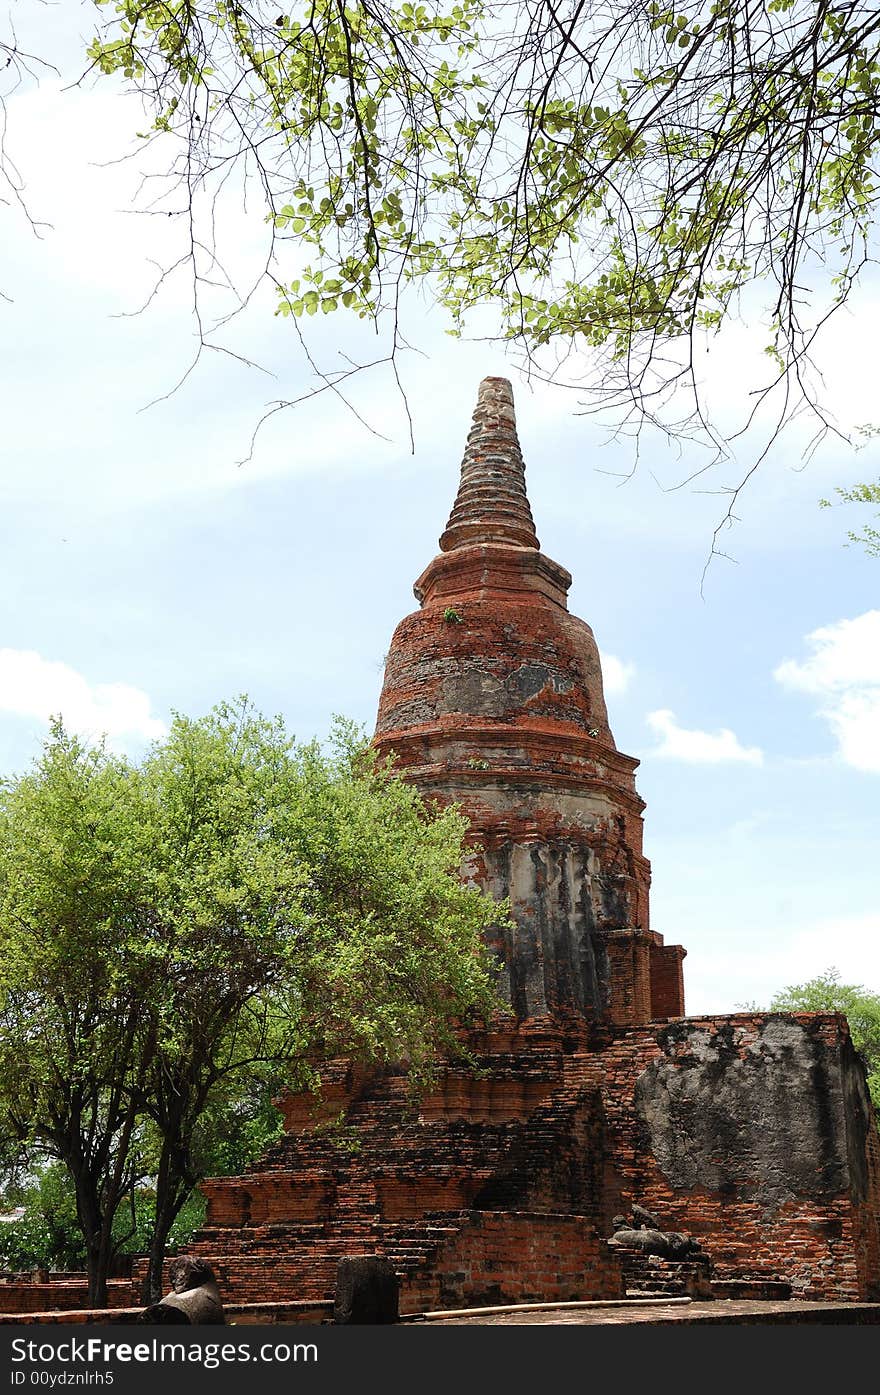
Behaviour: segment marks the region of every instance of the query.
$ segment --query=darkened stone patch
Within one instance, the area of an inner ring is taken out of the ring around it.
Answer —
[[[398,1319],[398,1279],[391,1261],[382,1256],[358,1256],[340,1259],[338,1266],[333,1321],[335,1325],[365,1324],[384,1325],[396,1323]]]
[[[868,1150],[867,1146],[870,1133],[876,1126],[874,1109],[867,1089],[864,1064],[848,1039],[844,1045],[842,1056],[842,1071],[844,1108],[847,1127],[847,1140],[851,1183],[854,1195],[860,1202],[869,1197],[870,1183],[867,1162]]]
[[[472,1203],[474,1210],[493,1210],[509,1208],[513,1209],[528,1196],[530,1179],[527,1173],[512,1170],[491,1179],[474,1197]]]
[[[826,1197],[845,1193],[850,1185],[850,1160],[847,1156],[840,1049],[826,1044],[810,1027],[779,1014],[766,1018],[754,1040],[747,1042],[733,1023],[714,1029],[699,1023],[673,1023],[657,1036],[665,1057],[651,1064],[636,1081],[635,1106],[650,1148],[667,1180],[676,1188],[691,1190],[696,1188],[763,1202],[771,1215],[793,1196]]]
[[[822,1219],[809,1222],[809,1228],[811,1232],[827,1240],[839,1240],[843,1233],[842,1222],[838,1219]]]
[[[522,665],[507,677],[505,685],[512,699],[518,705],[535,697],[548,687],[557,694],[564,694],[571,691],[573,684],[570,678],[547,665],[532,663]]]

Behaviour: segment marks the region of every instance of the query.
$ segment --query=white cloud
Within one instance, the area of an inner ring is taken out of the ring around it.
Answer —
[[[880,610],[870,610],[859,616],[819,628],[807,635],[805,642],[811,652],[803,662],[787,659],[775,669],[774,676],[783,686],[815,696],[821,699],[820,713],[828,722],[837,740],[839,755],[845,763],[859,770],[880,772]]]
[[[90,684],[84,676],[63,662],[47,660],[34,651],[1,648],[0,653],[0,711],[48,722],[53,715],[60,715],[68,728],[91,739],[106,735],[108,744],[117,749],[124,748],[130,740],[144,741],[162,737],[167,732],[163,722],[151,714],[150,698],[141,690],[122,683]]]
[[[691,951],[685,965],[686,1007],[692,1015],[737,1011],[737,1006],[750,1001],[767,1008],[773,996],[786,987],[816,978],[833,966],[838,969],[844,982],[864,985],[874,992],[880,985],[880,913],[868,912],[859,915],[841,916],[787,928],[773,921],[754,924],[744,939],[742,923],[732,926],[713,926],[703,942],[697,944],[683,932],[682,939]]]
[[[611,654],[601,653],[600,656],[605,696],[619,696],[627,690],[636,670],[633,663],[624,661]]]
[[[773,676],[783,684],[810,693],[819,694],[855,688],[880,686],[880,610],[871,610],[851,620],[847,619],[816,629],[805,638],[813,653],[802,663],[788,659],[777,667]]]
[[[646,719],[648,724],[661,739],[661,743],[650,755],[693,763],[712,763],[741,762],[757,765],[763,764],[763,754],[759,747],[743,747],[732,730],[725,728],[713,733],[695,729],[688,730],[678,725],[672,710],[664,709],[649,713]]]

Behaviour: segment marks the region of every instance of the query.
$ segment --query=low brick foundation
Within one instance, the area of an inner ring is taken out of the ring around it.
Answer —
[[[88,1307],[88,1284],[81,1280],[66,1281],[61,1278],[44,1283],[14,1283],[0,1282],[0,1315],[23,1314],[50,1309],[61,1311],[80,1310]],[[108,1308],[113,1309],[129,1307],[136,1298],[132,1283],[127,1280],[110,1280],[108,1284]]]
[[[256,1325],[273,1324],[296,1325],[315,1325],[329,1322],[332,1317],[333,1303],[282,1302],[258,1304],[225,1304],[226,1321],[231,1325]],[[142,1306],[136,1305],[111,1310],[82,1308],[74,1310],[49,1309],[18,1314],[0,1313],[0,1325],[87,1324],[134,1325],[143,1310]]]
[[[577,1216],[511,1212],[473,1212],[466,1218],[449,1243],[438,1252],[434,1271],[410,1275],[405,1286],[405,1312],[413,1312],[493,1305],[498,1303],[583,1300],[623,1297],[622,1275],[589,1221]]]

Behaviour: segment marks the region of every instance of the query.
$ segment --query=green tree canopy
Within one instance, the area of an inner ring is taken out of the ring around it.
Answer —
[[[474,309],[494,306],[497,335],[520,348],[535,372],[566,380],[560,350],[590,350],[570,360],[575,383],[626,420],[656,419],[672,430],[693,430],[724,449],[707,416],[694,367],[697,350],[734,313],[748,291],[749,318],[765,327],[768,371],[755,392],[775,399],[782,422],[808,402],[820,434],[828,427],[809,366],[814,339],[857,282],[873,250],[880,102],[880,11],[868,0],[611,0],[500,4],[495,0],[302,0],[281,9],[265,0],[99,0],[103,22],[88,52],[93,66],[147,95],[158,131],[166,135],[174,198],[196,230],[205,270],[214,251],[210,222],[216,193],[235,167],[256,177],[270,224],[268,274],[277,286],[279,313],[299,318],[342,310],[389,322],[392,353],[400,341],[401,286],[424,281],[460,332]]]
[[[152,967],[140,944],[148,933],[141,916],[143,884],[137,851],[137,802],[127,766],[98,750],[88,751],[57,724],[36,770],[4,789],[0,806],[0,1098],[7,1132],[64,1163],[74,1185],[78,1219],[87,1250],[94,1300],[103,1301],[112,1248],[112,1223],[122,1201],[138,1180],[138,1157],[134,1145],[138,1111],[132,1087],[141,1082],[157,1023],[142,1016],[141,1004],[148,1001]]]
[[[727,457],[731,428],[714,422],[701,380],[706,351],[716,330],[741,314],[763,332],[766,358],[743,402],[742,432],[757,418],[770,436],[796,416],[811,416],[816,440],[834,428],[811,355],[828,320],[848,299],[876,254],[877,149],[880,138],[880,13],[871,0],[567,0],[298,0],[283,8],[264,0],[97,0],[96,33],[88,48],[87,66],[146,98],[169,177],[164,200],[152,173],[149,208],[188,220],[184,252],[158,278],[190,271],[200,344],[227,348],[221,329],[253,293],[243,284],[220,314],[199,311],[199,299],[217,285],[222,200],[230,195],[267,220],[264,273],[276,288],[278,314],[293,317],[301,340],[310,315],[347,312],[386,327],[386,342],[370,365],[346,359],[319,366],[319,392],[398,354],[409,328],[401,289],[414,281],[446,309],[452,332],[461,334],[479,309],[479,333],[506,341],[534,375],[577,388],[581,405],[611,413],[623,428],[654,422],[673,435],[691,434],[713,448],[705,468]],[[42,55],[28,55],[11,32],[0,44],[8,91],[26,71],[39,78]],[[22,201],[21,182],[5,145],[0,153],[11,202]],[[754,454],[730,494],[722,525],[732,522],[737,495],[762,457]],[[858,486],[847,502],[872,503]]]
[[[480,933],[503,913],[491,899],[462,885],[458,874],[467,822],[455,810],[429,811],[412,789],[375,762],[360,739],[343,729],[332,752],[293,743],[280,719],[266,721],[243,700],[197,721],[176,717],[168,737],[136,765],[84,745],[57,725],[37,766],[5,787],[0,805],[0,1105],[6,1132],[64,1164],[71,1178],[88,1258],[91,1301],[103,1303],[110,1258],[124,1238],[116,1221],[122,1205],[146,1178],[156,1187],[150,1289],[159,1283],[166,1236],[196,1183],[213,1164],[226,1126],[242,1127],[242,1101],[256,1078],[306,1080],[315,1056],[343,1051],[368,1059],[408,1058],[417,1076],[440,1046],[452,1044],[459,1020],[495,1005]]]

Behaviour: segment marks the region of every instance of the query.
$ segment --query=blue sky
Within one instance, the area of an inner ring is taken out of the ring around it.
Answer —
[[[728,1011],[836,964],[847,978],[880,988],[877,815],[880,786],[880,564],[843,545],[850,518],[816,503],[836,485],[878,475],[877,455],[829,442],[803,470],[798,435],[773,453],[742,500],[738,528],[724,541],[737,563],[713,562],[701,597],[700,578],[723,496],[694,490],[668,491],[699,459],[646,435],[633,479],[631,446],[576,412],[576,397],[526,384],[495,346],[452,341],[429,307],[411,307],[419,352],[400,361],[417,435],[412,455],[400,401],[388,371],[376,369],[354,385],[351,398],[388,440],[370,434],[330,394],[274,417],[260,434],[252,461],[239,465],[265,403],[307,391],[314,381],[288,322],[273,318],[271,296],[259,291],[225,341],[272,371],[272,378],[218,354],[207,356],[170,399],[142,410],[174,385],[194,352],[189,286],[180,277],[140,316],[119,318],[146,298],[158,262],[175,252],[175,226],[129,212],[144,160],[99,168],[128,148],[125,137],[144,122],[111,91],[49,84],[10,98],[8,139],[26,179],[29,209],[52,224],[38,240],[16,208],[0,206],[6,254],[0,280],[3,339],[0,547],[0,771],[21,770],[38,751],[50,711],[136,755],[176,709],[195,714],[243,690],[303,738],[325,734],[335,711],[373,727],[384,655],[396,622],[414,606],[410,585],[433,554],[451,504],[479,378],[497,372],[513,378],[533,512],[544,550],[574,573],[570,608],[592,624],[605,658],[609,711],[618,746],[642,760],[637,783],[646,802],[646,850],[654,865],[653,927],[690,951],[685,967],[689,1011]],[[828,398],[845,426],[877,418],[872,363],[879,293],[869,285],[857,310],[832,330],[822,362]],[[733,421],[747,399],[761,338],[741,325],[716,346],[706,370],[718,414]],[[258,262],[264,225],[230,201],[221,226],[230,265],[243,278]],[[321,362],[376,352],[363,327],[332,316],[310,327]],[[65,34],[51,11],[52,39],[69,62],[77,24]]]

